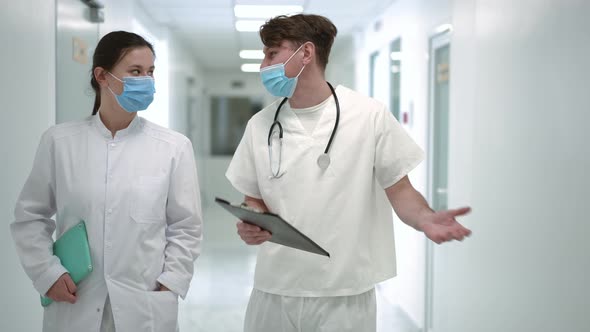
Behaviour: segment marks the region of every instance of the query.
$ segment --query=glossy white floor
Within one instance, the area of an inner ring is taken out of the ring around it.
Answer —
[[[217,207],[204,210],[204,240],[202,252],[195,265],[195,273],[190,290],[185,300],[180,302],[179,318],[180,332],[241,332],[244,315],[252,287],[257,247],[247,246],[237,236],[235,226],[235,220],[226,212]],[[388,302],[379,292],[377,287],[378,313],[378,332],[415,332],[419,331],[400,308]]]

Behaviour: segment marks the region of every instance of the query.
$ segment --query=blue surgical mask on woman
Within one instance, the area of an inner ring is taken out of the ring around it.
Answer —
[[[120,106],[126,111],[131,113],[147,109],[154,99],[155,87],[155,83],[153,77],[149,76],[140,76],[136,77],[132,76],[124,77],[122,80],[109,72],[109,74],[119,81],[123,83],[123,92],[119,95],[115,94],[109,86],[108,88],[115,97]]]
[[[266,89],[273,95],[279,97],[285,97],[290,98],[294,93],[299,76],[305,67],[305,64],[296,77],[290,78],[285,75],[285,66],[303,46],[303,43],[285,62],[265,67],[260,70],[261,80]]]

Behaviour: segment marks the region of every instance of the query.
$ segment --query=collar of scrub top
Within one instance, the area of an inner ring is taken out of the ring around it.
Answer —
[[[327,169],[330,163],[330,158],[328,154],[330,148],[336,132],[339,122],[340,110],[339,101],[334,88],[329,82],[326,82],[330,89],[334,98],[336,106],[336,117],[335,124],[323,154],[318,157],[317,162],[318,166],[323,170]],[[286,96],[281,102],[277,108],[272,125],[271,125],[268,136],[269,158],[272,164],[272,157],[271,140],[273,132],[274,127],[277,126],[279,130],[279,144],[280,142],[279,151],[279,165],[276,175],[272,170],[271,166],[272,177],[276,178],[279,177],[280,171],[280,166],[282,150],[283,129],[282,125],[278,119],[278,116],[283,105],[288,99]]]
[[[110,141],[113,140],[118,140],[123,138],[133,133],[138,130],[141,126],[141,119],[137,114],[130,123],[127,128],[117,131],[114,139],[110,130],[105,126],[100,117],[99,113],[95,114],[97,115],[91,116],[93,124],[100,134],[102,136]]]

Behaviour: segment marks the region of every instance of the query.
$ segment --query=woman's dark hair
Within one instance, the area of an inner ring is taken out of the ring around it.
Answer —
[[[100,96],[100,87],[94,76],[94,68],[101,67],[106,70],[110,70],[130,51],[136,48],[147,47],[155,54],[152,44],[147,41],[142,37],[134,33],[123,31],[114,31],[105,35],[98,43],[93,56],[93,64],[91,74],[91,85],[95,93],[95,100],[92,115],[98,114],[97,113],[101,103]]]

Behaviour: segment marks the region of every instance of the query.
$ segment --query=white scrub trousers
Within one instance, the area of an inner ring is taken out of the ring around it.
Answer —
[[[376,332],[376,298],[374,289],[358,295],[348,296],[322,297],[295,297],[283,296],[267,293],[254,289],[251,295],[245,317],[244,332],[368,332]]]

